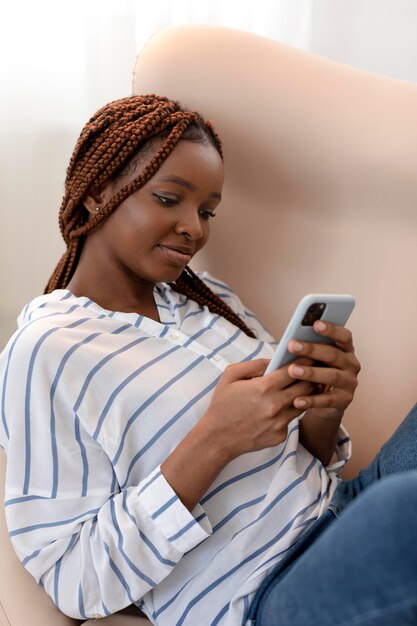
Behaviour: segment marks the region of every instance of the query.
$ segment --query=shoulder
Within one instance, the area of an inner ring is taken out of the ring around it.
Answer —
[[[249,309],[242,301],[232,286],[220,279],[213,276],[207,271],[197,272],[198,277],[219,297],[240,317],[251,330],[255,332],[256,337],[268,343],[275,343],[274,338],[264,326],[261,322],[256,313]]]
[[[200,272],[196,272],[197,276],[218,296],[223,298],[230,298],[233,296],[237,297],[237,295],[233,288],[225,282],[209,273],[208,271],[202,271]]]
[[[86,298],[77,298],[66,290],[57,290],[49,294],[40,296],[29,302],[23,309],[18,318],[18,327],[7,344],[0,357],[0,378],[6,369],[9,377],[15,372],[17,376],[20,370],[23,379],[24,372],[31,368],[36,361],[37,366],[43,364],[47,370],[53,368],[66,352],[78,343],[88,341],[88,337],[93,336],[98,330],[112,332],[114,321],[103,316],[92,306],[92,302]]]

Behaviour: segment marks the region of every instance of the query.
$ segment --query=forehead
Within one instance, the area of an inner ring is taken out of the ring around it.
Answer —
[[[168,170],[175,169],[184,169],[190,172],[208,173],[223,172],[223,163],[219,153],[211,143],[197,143],[185,140],[180,140],[166,160],[162,164],[155,176]]]
[[[199,143],[181,139],[169,155],[163,162],[157,171],[147,184],[157,181],[169,175],[174,175],[194,180],[200,184],[206,180],[217,187],[223,185],[224,171],[223,162],[220,155],[214,146],[209,142]],[[147,146],[135,156],[131,160],[121,176],[123,185],[132,181],[141,174],[165,140],[159,140],[151,146]]]

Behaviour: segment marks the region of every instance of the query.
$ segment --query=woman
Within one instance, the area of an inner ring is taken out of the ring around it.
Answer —
[[[157,624],[239,624],[256,619],[256,624],[288,624],[346,624],[343,606],[339,623],[312,589],[322,584],[316,566],[300,593],[297,578],[283,594],[279,592],[310,553],[319,564],[327,554],[332,564],[323,570],[333,597],[337,598],[331,579],[346,559],[333,560],[339,537],[321,552],[319,543],[340,525],[342,536],[350,539],[341,519],[331,524],[349,499],[375,478],[368,470],[357,482],[343,483],[338,475],[349,456],[349,439],[341,426],[342,415],[352,400],[359,370],[349,330],[329,324],[315,328],[336,341],[336,347],[292,342],[288,348],[300,357],[290,366],[262,377],[273,351],[274,340],[227,285],[205,273],[197,276],[188,266],[193,256],[209,241],[209,223],[220,201],[224,174],[220,142],[210,123],[165,98],[149,95],[121,99],[100,109],[84,128],[69,163],[59,225],[68,248],[48,283],[46,294],[29,303],[20,316],[18,330],[1,356],[2,422],[1,443],[8,455],[6,510],[11,539],[22,562],[63,612],[77,618],[108,615],[134,603]],[[332,385],[332,393],[312,394],[316,384]],[[318,616],[306,621],[305,598],[310,612],[320,605]],[[283,597],[292,600],[287,622]],[[416,420],[412,416],[405,422],[408,433]],[[325,362],[328,368],[312,367],[315,360]],[[415,468],[410,452],[406,469]]]

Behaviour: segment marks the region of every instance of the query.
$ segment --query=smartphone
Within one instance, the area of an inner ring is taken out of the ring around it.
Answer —
[[[342,294],[308,294],[301,299],[280,341],[264,375],[282,367],[299,356],[288,351],[289,340],[296,339],[309,342],[334,344],[333,340],[316,333],[313,328],[314,322],[318,320],[328,321],[341,326],[345,325],[355,305],[355,300],[352,295]]]

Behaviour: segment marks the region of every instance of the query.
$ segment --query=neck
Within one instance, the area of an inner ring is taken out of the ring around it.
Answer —
[[[67,287],[75,296],[84,296],[89,298],[105,309],[123,312],[134,312],[160,321],[153,295],[155,284],[139,280],[135,277],[129,275],[124,268],[119,267],[105,256],[97,255],[91,247],[85,244],[82,251],[77,267]]]

